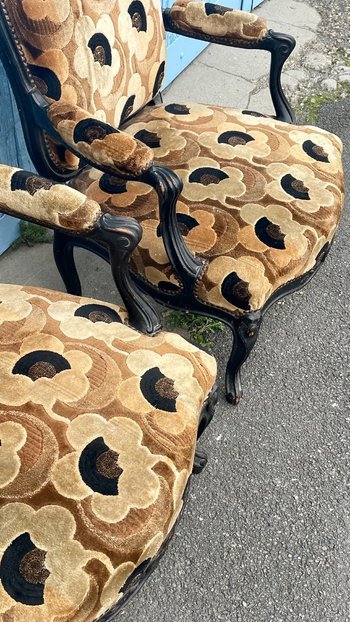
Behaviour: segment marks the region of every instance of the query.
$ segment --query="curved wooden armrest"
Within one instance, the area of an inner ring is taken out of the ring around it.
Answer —
[[[265,20],[254,14],[225,7],[217,4],[196,2],[191,0],[176,0],[170,10],[164,12],[164,19],[167,30],[176,29],[176,32],[195,38],[207,38],[214,42],[230,45],[237,45],[258,43],[268,35],[268,29]]]
[[[93,117],[83,109],[69,103],[53,102],[46,112],[54,130],[65,144],[76,154],[92,165],[108,173],[129,177],[138,177],[148,170],[153,162],[153,152],[150,148],[131,136]]]
[[[52,182],[31,172],[26,171],[10,166],[0,164],[0,211],[9,215],[31,221],[48,227],[61,229],[78,234],[87,233],[95,228],[101,215],[101,209],[97,202],[89,199],[82,193],[65,185]]]

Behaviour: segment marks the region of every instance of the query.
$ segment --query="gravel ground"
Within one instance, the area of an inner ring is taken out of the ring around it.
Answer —
[[[335,52],[340,48],[348,49],[350,45],[350,0],[308,0],[308,4],[317,10],[322,17],[322,21],[319,30],[318,42],[320,46],[324,46],[324,49],[331,52]]]

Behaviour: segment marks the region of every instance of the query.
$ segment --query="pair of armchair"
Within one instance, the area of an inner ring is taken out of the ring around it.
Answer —
[[[111,620],[157,562],[167,544],[183,504],[192,469],[201,471],[206,457],[196,452],[196,440],[211,420],[216,399],[214,359],[178,336],[162,332],[160,320],[146,295],[171,308],[185,309],[222,320],[233,330],[233,346],[226,373],[226,397],[237,404],[241,396],[240,369],[256,341],[263,314],[276,299],[301,287],[312,277],[329,250],[341,213],[343,194],[340,140],[317,128],[293,126],[293,114],[281,90],[281,70],[295,43],[292,38],[269,31],[262,18],[213,5],[179,1],[163,13],[157,0],[60,0],[0,0],[1,56],[17,100],[28,148],[39,176],[5,166],[0,166],[1,211],[54,228],[54,257],[69,294],[28,287],[0,285],[1,409],[0,484],[1,496],[0,614],[14,620],[29,619],[32,613],[39,622]],[[255,113],[199,104],[154,104],[165,70],[165,29],[227,45],[271,51],[270,89],[277,115],[272,119]],[[72,252],[77,245],[88,249],[109,261],[126,309],[83,298]]]

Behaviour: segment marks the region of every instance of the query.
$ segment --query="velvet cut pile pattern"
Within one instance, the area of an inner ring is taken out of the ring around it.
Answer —
[[[122,598],[156,555],[171,531],[181,509],[184,492],[192,469],[200,410],[214,382],[216,366],[213,358],[176,335],[163,332],[151,339],[125,325],[126,313],[120,307],[43,289],[10,285],[0,285],[0,573],[0,619],[5,622],[93,621]]]
[[[198,104],[170,104],[147,108],[124,126],[125,130],[153,149],[156,160],[174,170],[182,179],[184,186],[177,204],[177,219],[186,243],[193,253],[206,259],[205,269],[197,284],[196,294],[200,300],[239,315],[260,309],[277,289],[313,268],[318,256],[332,240],[339,220],[343,204],[342,144],[337,137],[318,128],[292,125],[254,114]],[[170,264],[159,232],[158,201],[154,190],[145,184],[119,179],[91,168],[82,171],[71,184],[99,203],[105,211],[137,217],[143,228],[143,237],[133,256],[133,268],[154,286],[172,294],[180,293],[181,286]]]
[[[118,128],[121,121],[144,106],[159,90],[165,72],[165,37],[160,4],[157,0],[80,0],[6,0],[4,3],[11,23],[21,42],[21,47],[34,83],[48,100],[80,107],[101,121]],[[66,165],[75,168],[78,164],[78,158],[66,151]]]

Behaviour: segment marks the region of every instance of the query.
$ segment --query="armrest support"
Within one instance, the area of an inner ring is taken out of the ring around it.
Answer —
[[[83,194],[63,184],[54,183],[47,179],[26,171],[9,166],[0,164],[0,211],[9,215],[31,221],[52,228],[62,229],[78,234],[85,234],[95,228],[101,215],[100,207],[97,202],[89,199]]]
[[[142,228],[135,219],[127,217],[114,217],[108,214],[102,214],[98,203],[88,199],[81,192],[62,184],[57,184],[35,174],[9,166],[0,164],[0,212],[55,229],[54,252],[57,266],[68,290],[73,289],[72,294],[81,290],[79,278],[73,261],[68,261],[73,245],[77,246],[97,242],[100,248],[106,248],[106,257],[110,262],[114,279],[128,312],[129,322],[138,329],[151,334],[160,329],[160,321],[157,313],[148,300],[131,280],[129,266],[130,256],[142,237]]]
[[[217,5],[208,3],[203,4],[192,0],[176,0],[171,9],[163,10],[163,21],[167,31],[193,38],[232,47],[266,50],[271,53],[271,59],[269,83],[271,96],[278,120],[295,123],[295,115],[283,91],[281,83],[281,75],[284,64],[294,49],[296,42],[292,36],[268,30],[265,20],[256,15],[247,12],[234,10]]]
[[[228,45],[243,44],[249,45],[258,43],[267,36],[268,32],[266,21],[256,15],[247,12],[231,9],[211,3],[204,3],[188,0],[176,0],[170,10],[163,12],[166,29],[172,31],[174,27],[178,33],[197,38],[208,37],[213,42],[224,43]]]
[[[83,109],[68,103],[54,102],[48,107],[47,114],[53,128],[63,142],[77,155],[92,165],[108,173],[129,177],[137,177],[149,169],[153,161],[153,152],[150,148],[128,134],[114,128],[108,124],[94,118]]]

